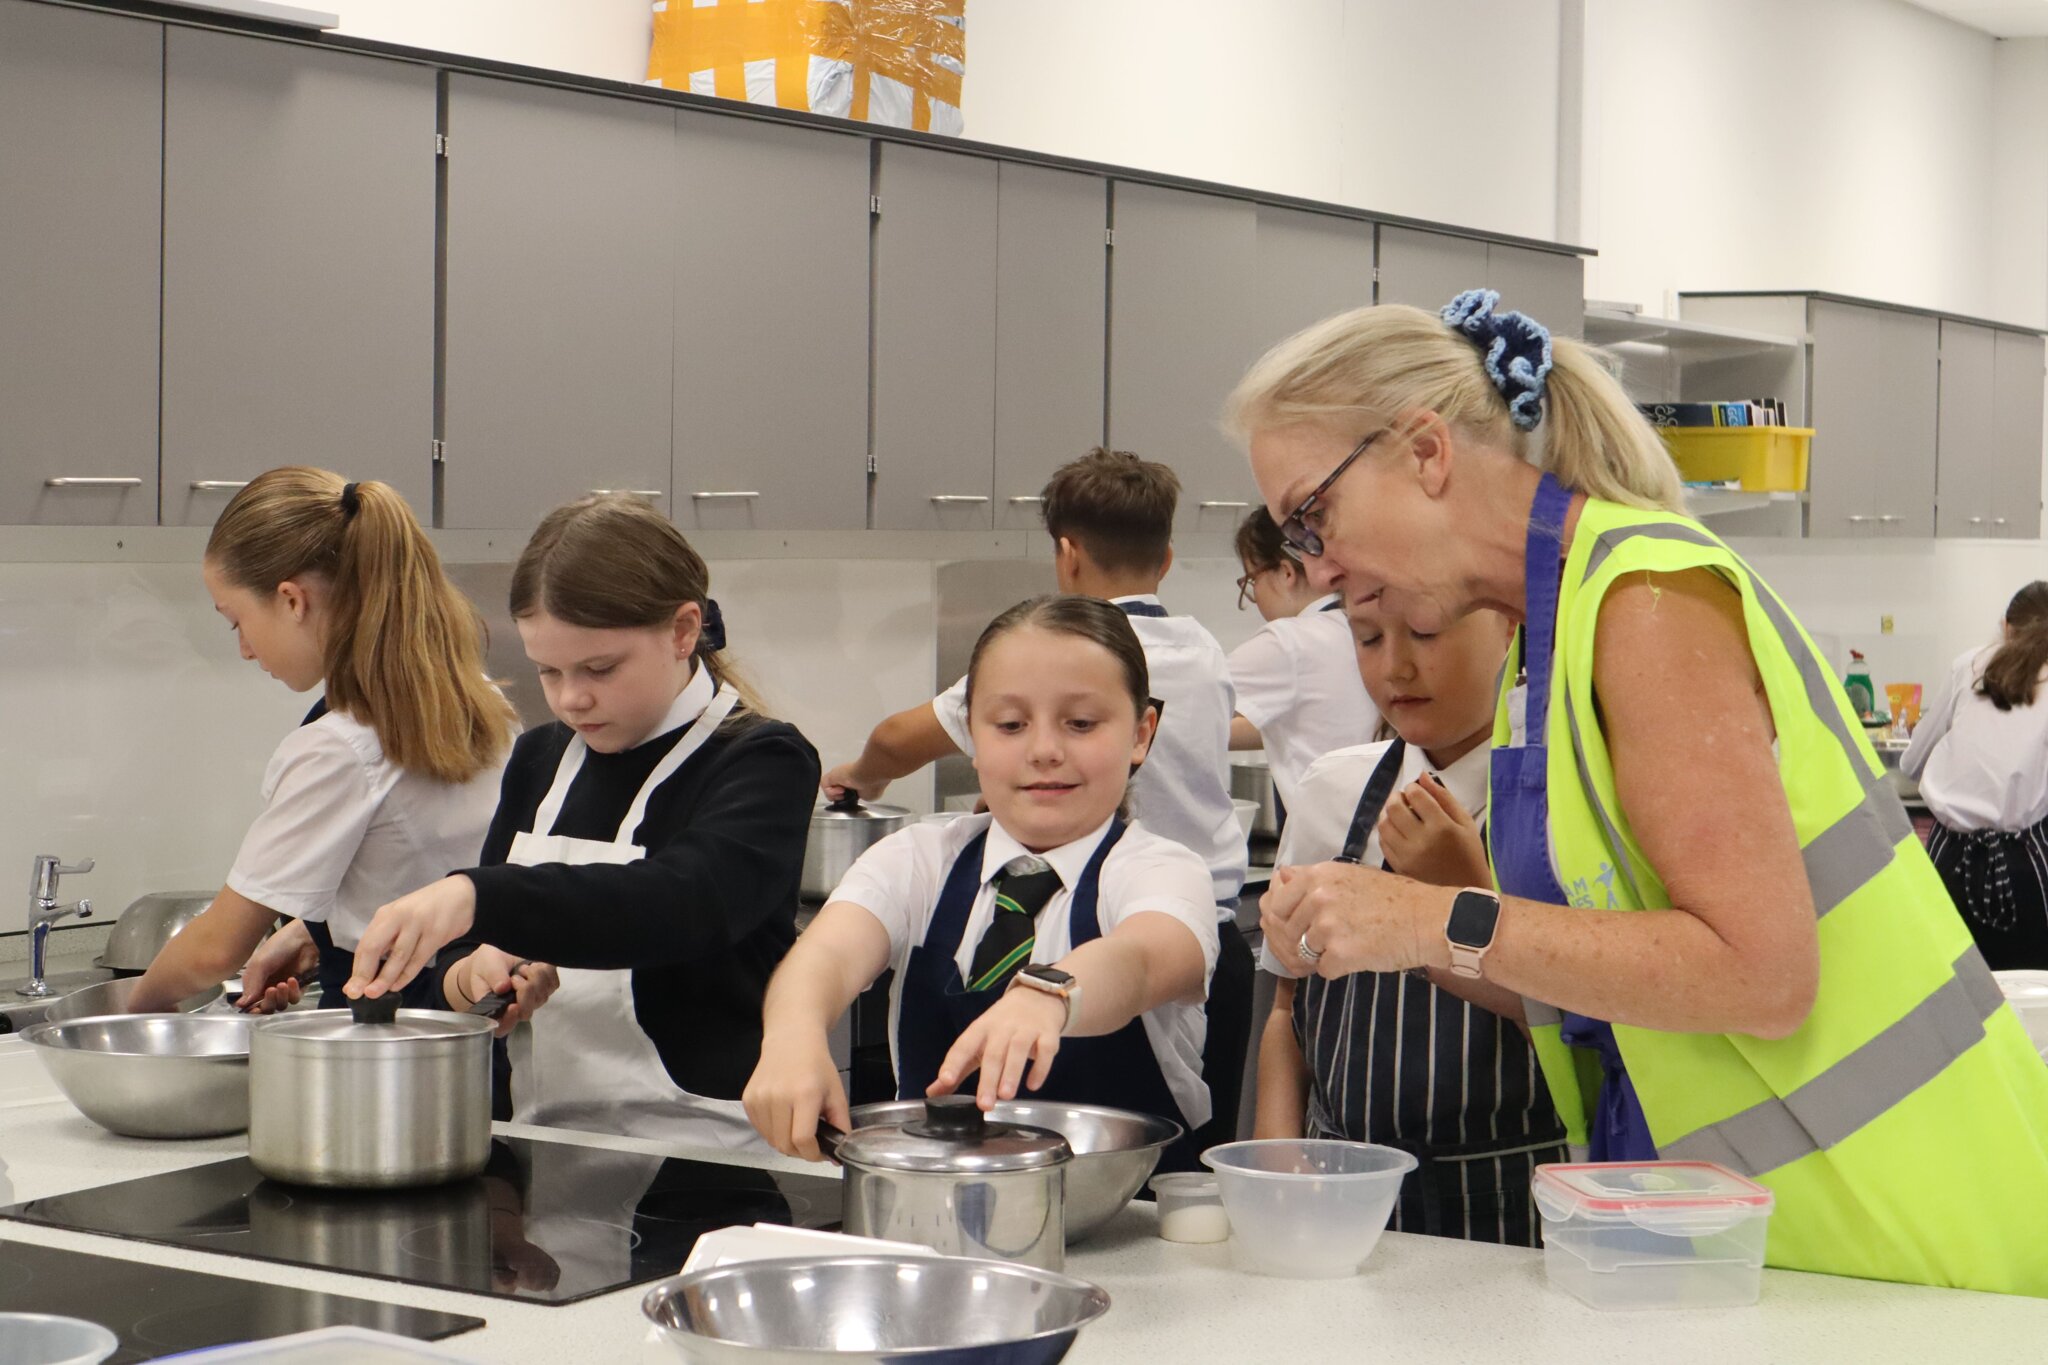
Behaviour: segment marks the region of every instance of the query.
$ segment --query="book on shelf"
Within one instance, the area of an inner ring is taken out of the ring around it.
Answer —
[[[1658,427],[1736,427],[1781,426],[1785,424],[1785,406],[1781,399],[1761,399],[1699,402],[1639,403],[1639,409],[1651,424]]]

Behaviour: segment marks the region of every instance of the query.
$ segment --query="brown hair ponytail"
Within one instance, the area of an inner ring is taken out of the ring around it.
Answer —
[[[553,510],[539,525],[515,564],[509,597],[511,614],[516,620],[542,611],[568,624],[589,629],[641,629],[668,626],[681,606],[695,602],[706,614],[694,656],[716,683],[737,693],[740,713],[767,714],[757,694],[723,648],[722,627],[713,628],[718,616],[709,596],[709,567],[673,524],[643,499],[623,493],[590,496]]]
[[[2048,582],[2036,580],[2022,588],[2010,601],[2004,618],[2009,633],[1987,665],[1974,690],[1991,700],[2000,712],[2033,705],[2042,669],[2048,665]]]
[[[380,482],[349,483],[330,471],[288,466],[260,474],[231,499],[210,534],[205,556],[230,582],[265,596],[291,578],[318,578],[328,592],[324,654],[328,704],[371,727],[389,760],[405,771],[451,783],[468,782],[499,759],[512,733],[515,713],[484,675],[481,620],[470,602],[447,579],[431,543],[398,491]]]

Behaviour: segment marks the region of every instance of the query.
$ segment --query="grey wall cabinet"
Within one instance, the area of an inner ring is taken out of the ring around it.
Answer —
[[[1231,530],[1257,496],[1245,458],[1218,428],[1222,402],[1260,350],[1257,316],[1257,208],[1251,203],[1180,190],[1118,182],[1113,191],[1108,428],[1111,445],[1173,466],[1183,483],[1177,524],[1184,530]]]
[[[676,111],[663,106],[460,75],[449,78],[444,525],[475,528],[531,528],[550,508],[594,489],[633,489],[671,508],[671,410]]]
[[[885,144],[879,149],[877,189],[882,209],[874,231],[874,323],[873,382],[874,526],[891,530],[985,530],[992,527],[997,309],[998,167],[995,161],[905,145]]]
[[[2041,529],[2044,357],[2044,339],[2039,335],[2002,331],[1995,333],[1995,405],[1992,520],[1993,534],[2003,538],[2037,539]]]
[[[147,22],[12,0],[0,0],[0,524],[154,524],[157,514],[157,422],[162,26]]]
[[[433,382],[436,76],[428,67],[172,26],[166,34],[163,103],[162,520],[169,524],[210,524],[233,488],[264,469],[287,463],[313,464],[396,485],[424,516],[430,503]]]
[[[1989,536],[1994,533],[1996,422],[1995,394],[1997,334],[1993,329],[1944,319],[1939,324],[1940,347],[1938,401],[1937,535],[1944,538]]]
[[[996,248],[995,525],[1000,529],[1036,529],[1042,525],[1039,495],[1052,470],[1104,441],[1107,184],[1094,176],[1005,162],[998,169],[998,235]]]
[[[1560,335],[1582,337],[1584,323],[1583,262],[1576,255],[1456,237],[1419,229],[1388,225],[1378,229],[1378,301],[1410,304],[1435,313],[1462,291],[1482,287],[1499,291],[1502,308],[1524,312]]]
[[[1940,321],[1934,317],[1815,299],[1808,308],[1812,348],[1810,415],[1815,430],[1809,476],[1809,535],[1819,538],[1864,537],[1905,538],[1933,536],[1940,377]]]
[[[670,241],[676,269],[673,452],[677,524],[689,528],[850,529],[866,525],[870,192],[869,143],[858,137],[687,111],[680,115],[678,204]]]
[[[1257,208],[1257,253],[1256,342],[1264,348],[1328,316],[1373,303],[1374,225],[1368,222],[1271,206]]]

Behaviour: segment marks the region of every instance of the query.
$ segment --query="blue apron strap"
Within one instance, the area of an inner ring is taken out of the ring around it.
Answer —
[[[987,842],[987,830],[982,830],[955,857],[922,944],[948,960],[956,955],[982,881],[981,871]]]
[[[1542,475],[1532,505],[1525,547],[1525,584],[1524,665],[1527,676],[1525,726],[1527,747],[1540,748],[1545,744],[1557,608],[1562,567],[1562,535],[1572,495],[1548,471]]]
[[[1097,911],[1100,871],[1110,852],[1123,836],[1128,827],[1121,817],[1115,817],[1099,843],[1073,893],[1069,910],[1069,933],[1071,946],[1076,947],[1100,937],[1099,917]]]
[[[1397,737],[1383,755],[1369,779],[1356,806],[1343,848],[1335,861],[1357,865],[1363,861],[1366,844],[1396,784],[1405,757],[1405,741]]]

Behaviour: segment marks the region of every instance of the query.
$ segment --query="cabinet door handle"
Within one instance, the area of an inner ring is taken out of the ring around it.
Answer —
[[[745,500],[758,499],[761,495],[759,491],[751,490],[733,490],[731,491],[695,491],[690,495],[693,500]]]
[[[71,488],[120,488],[141,487],[144,481],[138,477],[64,476],[45,479],[45,486],[52,489]]]
[[[598,488],[589,490],[592,495],[604,496],[621,494],[640,497],[652,500],[660,499],[666,496],[665,490],[620,488]]]
[[[1967,519],[1970,525],[1980,525],[1984,523],[1985,518],[1978,516],[1973,516]]]
[[[981,505],[989,503],[991,499],[987,496],[981,495],[932,495],[928,500],[935,504]]]
[[[189,484],[191,491],[202,492],[210,492],[237,491],[246,487],[249,481],[223,480],[194,480]]]
[[[1011,504],[1039,504],[1045,501],[1042,495],[1015,495],[1006,500]]]
[[[2007,518],[2001,517],[1993,518],[1993,524],[2000,527],[2007,525]]]
[[[1861,524],[1873,519],[1865,515],[1851,514],[1846,517],[1847,521],[1853,524]]]
[[[1885,514],[1878,517],[1879,522],[1883,524],[1892,524],[1904,520],[1900,515]]]
[[[1207,500],[1198,502],[1198,510],[1218,509],[1243,510],[1250,508],[1250,503],[1246,501],[1230,500]]]

